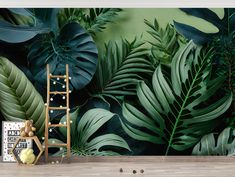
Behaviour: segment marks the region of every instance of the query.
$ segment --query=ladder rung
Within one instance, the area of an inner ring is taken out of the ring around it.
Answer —
[[[67,127],[67,125],[65,124],[48,124],[48,127]]]
[[[67,92],[61,92],[57,91],[48,92],[51,94],[67,94]]]
[[[65,110],[69,108],[65,107],[48,107],[48,109],[53,110]]]
[[[50,75],[50,78],[66,78],[66,74],[65,76],[61,75]]]
[[[60,143],[52,143],[54,144],[49,144],[47,145],[51,147],[52,146],[60,146],[58,147],[62,146],[66,147],[68,145],[64,143],[58,144]]]

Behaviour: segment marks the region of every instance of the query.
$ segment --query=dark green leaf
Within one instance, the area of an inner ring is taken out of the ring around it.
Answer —
[[[29,10],[24,8],[9,8],[8,10],[16,14],[23,15],[21,16],[33,17],[33,13]]]
[[[44,33],[49,31],[49,28],[45,27],[39,27],[41,26],[34,27],[20,26],[16,25],[12,25],[11,23],[4,21],[0,20],[0,40],[11,43],[17,43],[24,42],[31,39],[37,35],[37,34]]]
[[[57,37],[49,39],[43,40],[36,40],[30,49],[28,56],[28,60],[30,64],[32,73],[33,73],[35,80],[42,83],[46,83],[46,63],[51,65],[50,72],[54,75],[65,75],[65,65],[68,64],[69,66],[69,74],[71,77],[70,84],[71,88],[77,89],[81,89],[89,83],[93,76],[96,70],[97,60],[98,56],[98,52],[95,44],[91,36],[77,23],[72,23],[68,24],[61,29],[60,33]]]
[[[211,10],[207,8],[181,8],[182,11],[189,15],[197,17],[202,19],[206,19],[206,20],[214,25],[219,28],[223,28],[224,26],[225,25],[221,24],[221,20],[217,15],[216,13]]]
[[[35,15],[35,18],[39,19],[43,24],[43,26],[45,26],[49,27],[51,31],[52,31],[56,34],[59,28],[58,29],[58,24],[57,15],[60,9],[58,8],[35,8],[33,11]]]
[[[174,25],[178,32],[188,39],[192,39],[196,44],[203,44],[205,43],[213,40],[212,36],[209,34],[207,34],[199,30],[194,27],[181,23],[177,22],[174,21]]]
[[[142,74],[152,74],[154,69],[151,63],[147,57],[147,50],[142,46],[143,44],[136,39],[130,43],[127,41],[122,40],[121,43],[115,43],[109,42],[106,46],[106,51],[104,56],[100,58],[97,69],[96,73],[90,87],[91,92],[97,94],[97,92],[100,94],[115,96],[131,95],[135,95],[135,90],[137,83],[143,80]]]
[[[31,39],[37,35],[37,34],[48,33],[52,31],[55,32],[58,30],[57,20],[56,16],[57,18],[58,9],[30,9],[32,10],[26,9],[17,9],[13,8],[8,11],[1,11],[1,16],[5,17],[4,20],[0,20],[0,40],[11,43],[19,43],[27,41]]]
[[[234,25],[233,25],[235,21],[235,9],[231,8],[225,8],[224,11],[224,16],[221,20],[216,13],[211,10],[207,8],[182,8],[181,10],[187,14],[193,16],[200,18],[207,21],[212,24],[216,27],[218,28],[218,32],[214,33],[206,33],[199,30],[194,27],[184,24],[176,22],[174,22],[174,24],[178,32],[184,36],[189,39],[192,39],[196,44],[200,44],[201,45],[212,41],[217,39],[222,36],[226,37],[227,36],[233,35],[233,33],[235,29]]]

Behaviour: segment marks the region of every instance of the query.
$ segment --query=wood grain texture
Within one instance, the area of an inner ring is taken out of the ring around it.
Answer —
[[[33,166],[19,166],[14,163],[0,163],[0,177],[9,177],[13,176],[22,177],[81,177],[94,177],[98,176],[107,177],[125,177],[129,176],[131,177],[135,176],[148,177],[230,177],[235,176],[235,157],[196,157],[184,156],[186,157],[178,156],[170,156],[166,157],[158,156],[153,156],[149,157],[143,156],[138,156],[134,157],[88,157],[72,158],[71,163],[57,164],[44,164]],[[133,174],[133,170],[137,171]]]
[[[70,131],[70,117],[69,98],[69,92],[70,94],[69,85],[69,67],[67,63],[66,66],[66,75],[62,76],[55,76],[50,73],[50,67],[48,63],[46,68],[47,70],[47,101],[46,106],[45,125],[45,162],[48,162],[49,158],[48,149],[50,147],[60,146],[68,148],[67,149],[67,158],[69,158],[71,157],[71,153],[70,146],[71,148]],[[66,127],[67,131],[67,140],[66,144],[61,144],[57,143],[49,144],[49,135],[48,130],[49,132],[49,127],[63,127],[61,126]],[[53,124],[49,123],[50,121],[49,110],[66,110],[66,125],[57,124]],[[66,86],[66,92],[52,91],[50,90],[50,86],[51,78],[65,78]],[[66,106],[54,107],[50,107],[50,104],[51,94],[59,94],[61,93],[66,94]]]

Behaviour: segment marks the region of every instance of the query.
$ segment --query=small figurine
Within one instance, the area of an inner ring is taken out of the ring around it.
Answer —
[[[25,122],[25,126],[20,129],[20,135],[23,137],[33,137],[34,135],[34,131],[36,131],[36,129],[37,128],[33,127],[33,120],[26,120]]]

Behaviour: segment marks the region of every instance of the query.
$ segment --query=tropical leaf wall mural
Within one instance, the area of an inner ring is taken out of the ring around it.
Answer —
[[[64,9],[61,13],[59,18],[59,22],[61,26],[69,22],[77,22],[81,24],[90,34],[94,35],[98,32],[102,32],[107,24],[107,23],[114,22],[118,17],[117,18],[118,14],[123,10],[119,8],[93,8],[85,9],[87,8],[77,9],[72,8],[70,9]]]
[[[185,47],[177,53],[173,59],[171,67],[171,76],[170,81],[163,76],[161,65],[157,67],[153,75],[152,82],[152,88],[150,88],[142,81],[137,87],[137,95],[141,104],[146,110],[147,114],[145,114],[128,103],[124,103],[123,108],[123,114],[125,118],[123,122],[123,127],[128,134],[132,137],[140,140],[149,141],[158,144],[167,144],[166,155],[168,154],[171,148],[181,151],[191,147],[198,141],[198,139],[208,131],[213,130],[216,126],[218,122],[217,118],[229,108],[232,100],[232,95],[226,96],[206,107],[197,108],[214,94],[218,88],[219,84],[222,80],[220,77],[215,80],[210,79],[211,70],[210,63],[212,54],[210,50],[207,52],[203,52],[200,48],[195,46],[191,41]],[[147,131],[139,130],[143,126]],[[132,125],[139,127],[139,129],[134,128]]]
[[[6,120],[15,121],[22,121],[26,119],[28,120],[32,119],[37,129],[38,135],[42,135],[44,131],[44,127],[45,111],[44,104],[43,100],[41,96],[36,90],[29,80],[27,78],[24,73],[20,70],[12,63],[8,59],[1,57],[0,60],[0,93],[1,103],[0,105],[2,114]]]
[[[92,88],[91,87],[91,92],[98,93],[101,95],[115,96],[134,95],[136,94],[135,88],[138,82],[144,79],[143,75],[153,74],[154,68],[151,62],[148,58],[148,53],[147,49],[143,46],[143,42],[138,41],[136,37],[131,43],[126,40],[122,40],[118,43],[109,42],[105,47],[105,55],[100,57],[98,66],[97,71],[91,84]]]
[[[119,151],[122,150],[131,151],[130,147],[125,140],[121,137],[115,134],[110,133],[98,136],[92,139],[93,134],[95,134],[102,126],[113,118],[116,115],[107,110],[98,108],[91,109],[88,111],[78,120],[78,118],[80,107],[75,112],[71,114],[71,120],[74,122],[71,130],[72,146],[72,153],[75,155],[85,156],[89,155],[95,155],[99,156],[108,155],[120,155]],[[60,128],[60,132],[66,137],[66,128]],[[64,122],[66,119],[65,115],[59,122]],[[62,154],[64,153],[64,149],[57,152],[57,154],[61,153]],[[52,140],[59,142],[62,141],[54,138]],[[114,151],[116,150],[111,147],[118,147],[118,151]],[[104,146],[106,149],[104,150]]]
[[[65,73],[65,67],[66,63],[69,64],[70,70],[71,82],[70,80],[71,89],[80,89],[87,85],[95,72],[96,68],[98,53],[97,48],[90,35],[77,23],[73,22],[73,23],[68,24],[62,28],[58,36],[54,38],[49,36],[43,36],[43,39],[36,40],[32,45],[29,50],[28,57],[30,68],[35,80],[42,83],[46,83],[46,64],[51,64],[51,73],[55,75],[59,75]]]
[[[205,46],[209,45],[215,49],[215,55],[213,61],[213,70],[215,70],[215,76],[226,76],[226,80],[222,88],[223,91],[228,93],[233,92],[233,102],[231,105],[229,113],[227,115],[229,122],[233,122],[234,113],[235,107],[235,90],[234,86],[235,76],[235,65],[234,58],[235,54],[234,41],[234,34],[235,30],[234,26],[235,18],[235,9],[231,8],[225,8],[223,18],[219,17],[216,13],[209,9],[205,8],[201,9],[202,8],[197,8],[193,9],[189,8],[184,8],[180,9],[188,15],[192,16],[197,17],[206,21],[213,25],[217,28],[218,32],[213,33],[209,33],[203,32],[196,27],[181,23],[175,21],[174,24],[177,31],[188,39],[192,39],[196,44]]]
[[[194,146],[192,154],[195,155],[227,155],[229,156],[234,155],[235,151],[234,151],[235,146],[234,135],[234,129],[230,127],[229,127],[225,129],[219,134],[219,135],[217,139],[215,138],[216,136],[215,134],[211,133],[202,137],[201,141],[197,144]]]
[[[87,8],[0,8],[0,116],[2,121],[21,121],[32,118],[38,134],[43,144],[43,139],[47,82],[46,81],[46,65],[49,64],[52,75],[65,75],[65,64],[69,65],[70,112],[71,120],[71,149],[74,156],[134,155],[234,155],[235,97],[235,68],[234,25],[235,15],[233,8],[218,9],[196,8],[167,9],[163,11],[158,9]],[[51,143],[66,143],[67,132],[64,127],[55,127],[49,134]],[[55,111],[49,113],[52,125],[65,122],[66,118],[65,112]],[[65,154],[67,150],[63,148],[51,147],[50,154],[55,156]],[[53,106],[63,105],[64,100],[54,97]],[[62,81],[56,80],[55,90],[62,91]]]
[[[156,18],[153,23],[153,24],[147,20],[145,20],[145,24],[151,29],[147,31],[154,39],[154,41],[149,43],[152,45],[151,49],[151,53],[155,61],[152,62],[156,65],[160,63],[163,64],[167,64],[171,63],[172,59],[175,54],[179,49],[179,47],[183,44],[181,43],[185,43],[182,39],[180,35],[178,34],[173,26],[169,24],[168,23],[165,29],[164,29],[160,27],[158,22]]]
[[[3,41],[11,43],[18,43],[27,41],[39,34],[51,32],[50,31],[53,26],[55,31],[56,21],[55,21],[58,10],[59,9],[49,9],[51,8],[45,9],[23,9],[11,8],[9,9],[1,9],[1,15],[0,15],[4,20],[0,20],[1,26],[0,30],[1,34],[0,39]]]
[[[182,8],[181,10],[187,14],[190,15],[203,19],[214,25],[214,26],[218,28],[218,32],[214,33],[207,33],[203,32],[195,27],[175,21],[174,24],[178,32],[185,36],[187,38],[191,39],[197,44],[202,44],[207,43],[221,37],[221,36],[228,37],[232,37],[233,33],[235,29],[234,25],[235,17],[234,18],[235,9],[231,8],[225,8],[224,11],[224,15],[222,19],[214,12],[211,10],[207,8]]]

